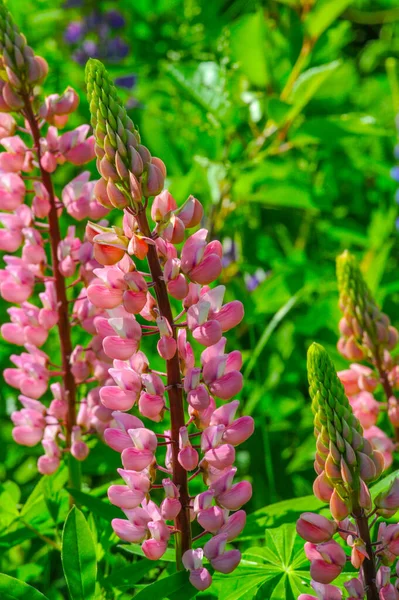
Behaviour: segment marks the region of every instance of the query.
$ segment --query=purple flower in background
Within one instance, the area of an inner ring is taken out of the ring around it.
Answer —
[[[238,250],[237,246],[234,241],[230,238],[225,238],[222,243],[223,250],[222,263],[224,269],[232,263],[237,262],[238,258]]]
[[[251,275],[247,273],[244,276],[246,287],[248,291],[252,292],[267,278],[270,273],[266,273],[262,268],[258,268],[255,273]]]
[[[107,58],[110,59],[117,60],[125,58],[129,52],[129,47],[127,43],[122,40],[123,39],[118,36],[109,41],[107,49]]]
[[[395,181],[399,183],[399,166],[396,166],[392,168],[390,172],[391,178]],[[399,144],[397,144],[394,149],[394,156],[396,160],[399,160]],[[395,200],[399,205],[399,190],[398,188],[395,194]],[[399,114],[396,118],[396,124],[399,131]],[[399,217],[396,221],[396,229],[399,230]]]
[[[124,27],[125,25],[125,20],[122,14],[118,11],[114,9],[109,11],[108,11],[105,16],[106,19],[109,25],[114,29],[119,29]]]
[[[64,34],[64,38],[66,42],[72,44],[76,43],[81,40],[84,33],[84,27],[81,21],[72,21],[65,30]]]
[[[393,167],[390,172],[391,178],[398,182],[399,182],[399,166],[395,166],[397,167]]]
[[[126,89],[130,90],[136,85],[137,79],[137,75],[133,73],[132,74],[126,75],[119,77],[115,78],[115,84]]]
[[[122,30],[126,23],[122,14],[117,9],[109,10],[104,13],[98,7],[79,21],[71,21],[64,32],[64,38],[67,43],[75,46],[72,56],[74,60],[80,64],[84,64],[88,58],[93,57],[111,61],[118,61],[123,59],[129,54],[129,46],[120,35],[112,35],[115,30]],[[79,6],[83,4],[81,1],[76,3],[72,1],[68,1],[65,5],[66,7]]]

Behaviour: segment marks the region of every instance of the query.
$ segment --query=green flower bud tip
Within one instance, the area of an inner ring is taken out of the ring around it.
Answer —
[[[98,124],[109,127],[112,133],[110,137],[110,141],[115,148],[117,147],[117,135],[122,141],[127,142],[127,135],[126,130],[137,133],[131,120],[128,116],[114,84],[103,64],[98,59],[89,59],[86,65],[85,71],[85,75],[87,87],[87,94],[90,107],[92,125],[95,130]]]
[[[343,313],[343,317],[340,322],[339,326],[342,337],[337,345],[342,355],[350,360],[361,360],[367,355],[374,357],[385,348],[391,350],[398,342],[398,331],[390,325],[390,320],[379,308],[364,279],[358,264],[354,256],[346,251],[337,258],[337,275],[340,298],[340,308]]]
[[[324,470],[327,477],[337,490],[341,497],[349,497],[354,490],[359,490],[360,483],[359,476],[365,481],[374,480],[381,472],[381,457],[370,448],[362,437],[362,429],[358,420],[354,415],[334,366],[327,352],[321,345],[314,343],[308,350],[308,373],[313,409],[315,413],[315,433],[317,437],[317,448],[316,469],[318,473]],[[329,452],[326,458],[326,451],[327,447]]]

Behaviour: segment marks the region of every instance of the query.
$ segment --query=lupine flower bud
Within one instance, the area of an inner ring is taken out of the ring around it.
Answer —
[[[337,531],[337,524],[320,515],[312,513],[303,513],[296,524],[296,528],[299,535],[305,540],[316,544],[330,540]]]
[[[373,502],[378,509],[377,513],[383,516],[388,517],[393,516],[399,508],[399,479],[397,476],[392,482],[389,488],[384,492],[379,493]]]
[[[344,583],[344,587],[345,587],[350,597],[350,600],[363,600],[365,593],[364,587],[362,583],[359,579],[354,578],[349,581]]]
[[[396,345],[397,333],[390,325],[388,317],[380,311],[363,277],[356,259],[346,250],[337,260],[337,275],[340,294],[340,307],[344,314],[349,329],[341,339],[339,347],[341,353],[350,360],[356,359],[354,353],[355,345],[363,355],[380,355],[384,348],[391,349]]]
[[[327,584],[327,585],[322,584],[315,581],[311,581],[311,585],[316,593],[318,600],[342,600],[342,593],[340,589],[335,586]],[[315,598],[313,596],[306,594],[301,594],[298,598],[298,600],[310,600]]]
[[[198,549],[192,549],[185,552],[182,560],[184,568],[190,571],[189,579],[192,585],[197,589],[201,591],[206,590],[212,584],[212,578],[208,570],[202,566],[203,557],[204,551],[200,548]]]
[[[346,555],[344,551],[338,543],[333,540],[316,545],[309,542],[305,543],[305,553],[307,557],[311,562],[310,572],[312,579],[323,584],[328,584],[336,578],[341,572],[346,562]]]
[[[317,438],[317,450],[315,466],[317,474],[325,476],[326,482],[334,488],[330,501],[330,506],[333,516],[338,520],[342,520],[351,512],[353,503],[361,502],[366,503],[368,498],[364,489],[364,481],[372,481],[380,475],[382,469],[381,458],[378,452],[373,452],[370,445],[362,436],[362,429],[352,410],[344,391],[343,387],[325,350],[319,344],[313,344],[310,348],[308,354],[308,374],[310,386],[310,395],[312,399],[312,408],[315,415],[315,434]]]

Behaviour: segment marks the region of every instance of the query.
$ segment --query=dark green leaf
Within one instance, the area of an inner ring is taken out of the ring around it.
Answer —
[[[0,596],[1,600],[47,600],[47,597],[31,586],[19,580],[4,574],[0,574]]]
[[[120,518],[123,516],[120,509],[109,503],[89,494],[83,492],[79,490],[70,489],[68,488],[69,493],[71,494],[78,503],[88,508],[92,512],[97,515],[109,521],[115,518]]]
[[[73,506],[65,523],[62,539],[62,551],[61,556],[64,573],[71,599],[72,600],[92,600],[95,596],[95,589],[97,569],[95,547],[90,529],[81,511]]]

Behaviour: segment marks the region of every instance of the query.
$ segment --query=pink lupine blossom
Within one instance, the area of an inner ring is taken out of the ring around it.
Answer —
[[[23,44],[25,53],[20,58],[28,61],[22,82],[15,70],[23,67],[13,64],[10,54],[2,56],[7,80],[0,85],[0,110],[0,133],[0,142],[4,151],[0,153],[0,224],[0,250],[10,254],[4,255],[5,268],[0,270],[0,293],[3,299],[13,304],[7,311],[11,322],[2,323],[1,334],[6,342],[23,348],[21,355],[11,354],[10,359],[14,366],[3,371],[6,383],[21,392],[19,399],[23,408],[12,413],[13,437],[17,443],[30,446],[42,443],[44,454],[38,461],[38,471],[43,474],[51,474],[57,469],[63,456],[70,454],[79,461],[85,459],[88,452],[85,436],[96,432],[101,436],[113,420],[111,410],[102,405],[97,387],[90,388],[90,384],[104,384],[109,378],[108,371],[113,361],[103,350],[104,337],[98,336],[94,323],[105,312],[87,299],[86,285],[95,277],[94,270],[102,267],[93,256],[93,244],[87,239],[80,239],[70,219],[64,239],[60,234],[58,219],[65,208],[69,216],[77,220],[103,218],[109,210],[97,202],[94,192],[96,181],[90,181],[89,171],[83,172],[64,187],[61,203],[55,194],[50,174],[63,164],[82,165],[94,158],[94,139],[87,124],[59,135],[58,129],[66,126],[69,116],[77,109],[79,97],[70,86],[63,94],[52,94],[40,101],[34,84],[43,80],[47,73],[46,61],[32,52],[19,35],[14,42]],[[80,345],[72,346],[70,319],[93,337],[86,348]],[[57,366],[47,347],[48,337],[54,327],[60,329],[58,337],[62,364]],[[76,387],[82,383],[88,385],[87,393],[76,410]],[[70,317],[68,295],[76,300]],[[16,136],[17,124],[24,123],[26,127]],[[117,327],[117,340],[126,329]],[[76,295],[69,288],[82,287]],[[25,175],[33,182],[25,184]],[[35,118],[38,105],[40,119]],[[8,111],[16,111],[15,119]]]
[[[188,423],[179,429],[177,460],[182,468],[194,477],[201,471],[208,489],[206,501],[201,495],[195,497],[190,511],[203,529],[215,535],[216,542],[205,544],[204,552],[214,569],[229,574],[240,562],[240,552],[225,547],[239,535],[245,524],[245,512],[240,508],[252,497],[250,482],[234,482],[236,447],[252,435],[254,424],[252,417],[236,416],[240,402],[233,400],[217,407],[214,396],[227,401],[242,389],[241,354],[236,351],[225,354],[227,340],[222,334],[240,323],[243,316],[242,303],[235,301],[224,304],[225,286],[210,288],[206,285],[216,278],[221,268],[219,244],[207,244],[205,229],[187,238],[179,260],[175,246],[180,240],[175,220],[169,225],[173,213],[179,214],[177,203],[168,192],[163,192],[154,199],[151,209],[158,237],[155,243],[140,231],[140,226],[131,213],[125,210],[123,231],[90,224],[87,233],[94,244],[111,246],[108,255],[95,254],[104,266],[95,270],[87,291],[87,299],[75,303],[75,310],[88,330],[95,330],[105,353],[114,362],[108,373],[111,378],[100,388],[99,395],[103,406],[113,411],[113,423],[104,433],[105,440],[113,449],[121,453],[123,485],[112,485],[109,490],[109,500],[124,511],[127,519],[113,519],[113,529],[121,539],[141,544],[147,558],[158,560],[166,550],[173,528],[168,522],[175,520],[183,509],[180,491],[171,478],[162,479],[164,497],[159,508],[147,501],[158,467],[156,456],[159,443],[167,446],[164,471],[173,472],[173,456],[169,430],[158,437],[132,414],[124,411],[136,411],[147,422],[163,420],[168,411],[167,386],[162,374],[152,372],[147,358],[140,348],[145,335],[156,335],[158,355],[168,363],[178,358],[187,405]],[[187,321],[180,326],[159,313],[158,305],[143,274],[136,270],[133,258],[146,259],[150,248],[154,246],[163,267],[164,279],[169,295],[181,301]],[[199,589],[207,589],[212,577],[202,565],[202,549],[184,554],[183,563],[190,572],[190,581]],[[197,222],[201,211],[197,200],[191,199],[184,207],[181,221],[183,229]],[[193,343],[202,345],[201,364],[196,367]],[[108,264],[113,248],[122,251],[122,256],[112,264]],[[150,324],[139,325],[140,316]]]

